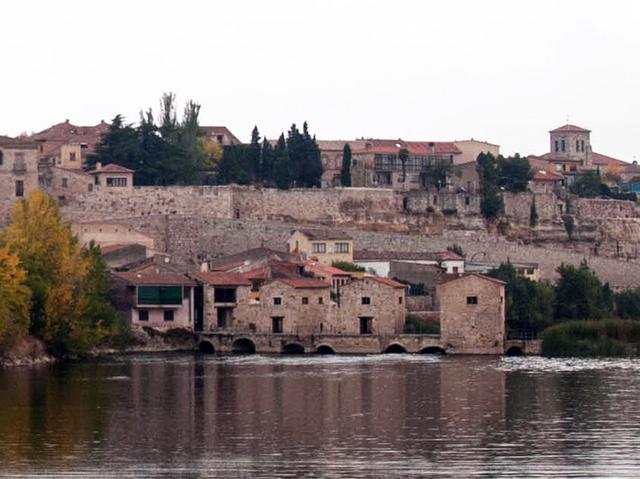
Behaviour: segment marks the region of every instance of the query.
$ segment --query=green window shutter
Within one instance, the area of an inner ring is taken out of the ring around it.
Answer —
[[[182,286],[138,286],[138,304],[169,305],[178,305],[182,304]]]

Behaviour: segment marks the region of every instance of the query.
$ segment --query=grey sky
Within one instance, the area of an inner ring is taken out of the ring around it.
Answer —
[[[157,106],[162,91],[176,91],[180,104],[189,97],[202,104],[201,124],[226,125],[245,141],[255,123],[271,139],[294,122],[309,121],[312,132],[322,139],[342,139],[360,136],[422,140],[481,139],[500,144],[505,152],[542,153],[548,150],[548,130],[569,122],[591,129],[594,150],[629,161],[638,153],[640,65],[640,2],[626,1],[364,1],[111,1],[107,2],[10,0],[0,6],[0,49],[2,61],[0,133],[15,135],[23,131],[38,131],[67,118],[77,124],[93,124],[122,112],[130,122],[137,121],[139,109]]]

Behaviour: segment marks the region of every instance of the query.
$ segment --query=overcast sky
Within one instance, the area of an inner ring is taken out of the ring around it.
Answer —
[[[175,91],[180,103],[190,98],[202,104],[201,125],[226,125],[245,141],[255,123],[268,138],[275,138],[292,123],[307,120],[318,139],[351,139],[359,136],[416,140],[482,139],[502,145],[504,153],[542,153],[548,151],[548,130],[569,122],[591,129],[593,150],[629,161],[639,154],[640,66],[640,2],[628,1],[372,1],[147,1],[57,1],[9,0],[0,7],[0,51],[1,55],[0,134],[38,131],[68,118],[75,124],[94,124],[122,112],[130,122],[137,121],[139,110],[157,106],[162,91]]]

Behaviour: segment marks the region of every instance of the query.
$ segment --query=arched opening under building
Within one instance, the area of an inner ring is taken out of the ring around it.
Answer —
[[[515,357],[524,355],[524,353],[521,347],[519,346],[512,346],[506,350],[506,356]]]
[[[394,343],[394,344],[389,345],[384,351],[385,354],[398,354],[407,353],[407,349],[402,346]]]
[[[241,338],[234,341],[232,345],[232,352],[235,354],[255,354],[256,350],[255,343],[251,340],[247,338]]]
[[[214,354],[215,352],[215,347],[210,341],[204,340],[199,343],[199,344],[198,348],[201,353],[208,354]]]
[[[301,345],[297,343],[287,343],[282,349],[282,353],[285,354],[295,355],[298,354],[304,354],[304,347]]]
[[[422,349],[418,352],[422,354],[443,355],[446,354],[445,350],[437,346],[431,346]]]
[[[321,345],[317,347],[316,352],[317,354],[322,355],[330,355],[335,354],[335,350],[330,346],[326,345]]]

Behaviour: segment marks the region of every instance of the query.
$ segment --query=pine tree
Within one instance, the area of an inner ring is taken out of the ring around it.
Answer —
[[[352,155],[350,146],[347,142],[344,146],[343,151],[341,174],[340,178],[341,180],[341,185],[344,187],[348,187],[352,186],[351,177],[351,157]]]

